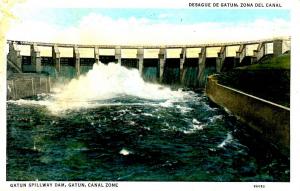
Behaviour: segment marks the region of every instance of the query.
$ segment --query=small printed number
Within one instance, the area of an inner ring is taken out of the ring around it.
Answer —
[[[254,185],[254,188],[265,188],[265,185]]]
[[[106,187],[118,187],[118,183],[106,183]]]

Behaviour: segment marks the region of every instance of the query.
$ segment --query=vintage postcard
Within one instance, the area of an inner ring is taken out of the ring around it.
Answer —
[[[175,1],[146,1],[142,3],[137,1],[38,1],[34,0],[20,1],[2,0],[1,5],[1,109],[2,161],[1,188],[8,190],[178,190],[194,189],[221,190],[227,189],[248,190],[291,190],[295,188],[293,163],[295,150],[293,144],[294,137],[291,133],[296,123],[294,119],[298,102],[293,100],[298,91],[291,78],[294,68],[294,40],[295,36],[293,7],[298,5],[299,1],[288,2],[271,0],[227,1],[216,0],[194,1],[183,0]]]

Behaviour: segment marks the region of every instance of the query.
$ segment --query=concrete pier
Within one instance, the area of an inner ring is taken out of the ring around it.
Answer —
[[[184,65],[186,57],[186,48],[182,48],[182,50],[180,56],[180,81],[182,84],[184,77]]]
[[[121,48],[122,47],[119,46],[115,47],[115,59],[116,59],[118,64],[121,64]]]
[[[57,45],[54,45],[52,48],[52,54],[53,62],[57,72],[60,72],[61,70],[60,57],[60,53],[58,48]]]
[[[40,73],[42,68],[41,67],[41,60],[40,51],[39,51],[36,43],[35,43],[31,45],[31,64],[34,72]]]
[[[260,60],[265,54],[265,42],[264,44],[263,42],[259,44],[257,50],[254,50],[254,54],[255,60],[256,61]]]
[[[217,72],[221,72],[223,67],[224,62],[226,57],[226,46],[223,46],[218,54],[218,56],[216,60],[216,68]]]
[[[283,40],[281,40],[277,39],[279,40],[274,40],[273,45],[273,56],[276,57],[282,54],[283,53],[282,48],[283,50]]]
[[[7,56],[7,60],[11,63],[10,66],[16,71],[20,73],[22,72],[22,57],[16,43],[14,42],[10,42],[9,45],[9,52]]]
[[[99,63],[99,48],[100,47],[96,46],[94,48],[94,55],[95,63]]]
[[[242,62],[246,55],[246,45],[245,44],[241,44],[238,51],[237,50],[236,57],[240,59],[239,60],[238,64],[242,63]]]
[[[255,56],[255,52],[257,49],[257,48],[255,49],[254,46],[258,46],[260,44],[241,44],[239,49],[236,54],[238,54],[235,56],[239,58],[238,65],[236,66],[250,65],[254,63],[258,59]]]
[[[198,68],[198,73],[197,78],[199,81],[199,85],[201,86],[205,85],[203,84],[204,78],[204,73],[206,58],[206,47],[202,47],[201,50],[200,54],[199,52]]]
[[[143,64],[144,60],[144,50],[143,48],[139,48],[138,47],[137,52],[138,66],[139,72],[141,76],[143,75],[143,71],[144,63]]]
[[[79,76],[80,74],[80,56],[78,48],[79,47],[75,45],[73,48],[73,57],[76,73],[76,75]]]
[[[165,68],[166,56],[166,50],[165,48],[161,48],[159,51],[159,73],[158,71],[159,75],[159,81],[161,84],[163,80],[164,66]]]

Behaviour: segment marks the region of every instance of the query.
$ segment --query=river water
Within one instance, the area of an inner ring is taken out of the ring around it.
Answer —
[[[137,70],[130,70],[115,64],[95,64],[92,70],[69,83],[55,86],[53,93],[25,100],[7,101],[7,180],[62,180],[67,181],[76,180],[99,181],[266,181],[289,181],[289,160],[279,154],[242,124],[233,116],[223,109],[212,104],[202,92],[175,90],[159,85],[144,82]]]

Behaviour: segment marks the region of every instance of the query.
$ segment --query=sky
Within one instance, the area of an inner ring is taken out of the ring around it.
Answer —
[[[88,44],[144,44],[154,45],[177,44],[193,44],[217,42],[240,41],[270,38],[281,36],[290,36],[290,12],[286,9],[219,9],[159,8],[51,8],[44,7],[40,8],[25,8],[19,7],[11,12],[17,17],[12,23],[11,27],[7,35],[7,39],[17,40],[40,41],[65,43]]]
[[[278,19],[283,19],[287,21],[290,19],[289,10],[250,10],[235,10],[225,9],[221,10],[213,9],[205,9],[201,10],[193,9],[157,9],[135,8],[127,8],[125,9],[119,8],[58,8],[51,8],[47,9],[37,10],[32,9],[30,13],[22,13],[23,19],[33,19],[39,21],[43,21],[62,26],[77,26],[82,18],[91,14],[97,14],[109,17],[114,20],[135,18],[144,19],[154,22],[159,23],[182,24],[195,24],[205,22],[222,22],[220,23],[231,22],[235,23],[250,22],[259,19],[265,19],[269,20]]]

